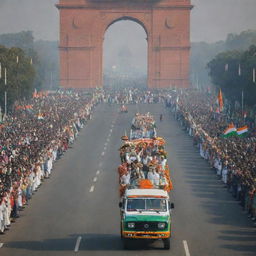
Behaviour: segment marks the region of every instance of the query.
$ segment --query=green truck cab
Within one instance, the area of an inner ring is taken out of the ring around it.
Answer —
[[[128,248],[130,240],[140,239],[153,240],[157,240],[162,239],[165,249],[170,249],[171,225],[171,209],[174,208],[174,204],[169,202],[169,197],[168,193],[164,190],[158,189],[127,189],[119,204],[121,212],[121,237],[124,244],[124,248]]]

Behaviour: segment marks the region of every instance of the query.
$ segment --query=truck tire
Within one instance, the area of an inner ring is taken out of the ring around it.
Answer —
[[[164,249],[169,250],[170,248],[170,238],[165,238],[167,239],[163,239]]]

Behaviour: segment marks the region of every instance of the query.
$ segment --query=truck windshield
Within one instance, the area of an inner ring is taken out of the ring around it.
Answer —
[[[166,199],[146,198],[138,198],[134,199],[134,198],[132,199],[128,199],[127,202],[127,211],[159,211],[164,212],[162,211],[167,211],[167,203]]]

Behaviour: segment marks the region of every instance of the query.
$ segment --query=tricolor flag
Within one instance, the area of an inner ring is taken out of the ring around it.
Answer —
[[[228,137],[232,136],[237,135],[237,130],[233,123],[231,123],[225,130],[223,134],[223,137]]]
[[[237,128],[237,135],[240,136],[241,136],[248,132],[248,127],[246,126],[244,126],[240,128]]]
[[[223,110],[223,98],[221,88],[219,91],[218,97],[217,101],[218,99],[219,111],[222,112]]]

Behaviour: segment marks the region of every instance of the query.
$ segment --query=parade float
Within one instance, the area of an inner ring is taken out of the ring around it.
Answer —
[[[153,241],[163,239],[164,249],[170,249],[171,225],[171,210],[175,205],[169,201],[169,193],[173,188],[170,176],[170,171],[167,162],[167,153],[164,148],[165,140],[160,137],[156,137],[156,128],[154,119],[150,114],[144,115],[137,114],[133,120],[130,135],[130,139],[126,136],[122,136],[123,144],[120,148],[120,153],[121,163],[118,169],[120,189],[120,201],[119,205],[121,214],[121,237],[124,244],[124,248],[129,248],[131,240],[142,240]]]

